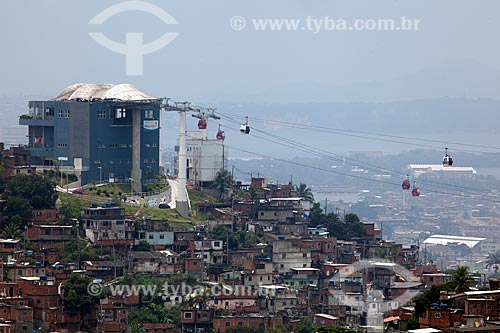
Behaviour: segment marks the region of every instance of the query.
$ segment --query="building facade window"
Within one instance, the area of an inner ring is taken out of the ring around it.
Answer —
[[[125,118],[126,116],[126,109],[122,108],[117,108],[116,111],[116,118]]]
[[[58,110],[58,118],[63,118],[63,110]]]
[[[106,117],[106,111],[104,110],[98,110],[97,114],[97,118],[100,119],[105,119]]]
[[[153,117],[153,110],[145,110],[144,115],[145,118],[148,119],[152,119]]]
[[[70,118],[70,110],[65,110],[65,118]]]

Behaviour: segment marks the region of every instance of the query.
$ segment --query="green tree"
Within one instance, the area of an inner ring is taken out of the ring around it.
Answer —
[[[296,328],[295,333],[311,333],[315,332],[315,327],[311,319],[306,317],[307,318],[302,318]]]
[[[456,271],[454,271],[452,275],[452,279],[450,282],[455,286],[454,291],[461,293],[469,290],[468,284],[469,284],[475,281],[470,277],[469,273],[468,268],[467,266],[459,266]]]
[[[150,249],[150,244],[145,240],[141,240],[138,245],[136,245],[134,249],[137,251],[149,251]]]
[[[301,184],[295,186],[294,188],[294,192],[295,190],[297,196],[303,198],[304,200],[309,202],[312,203],[314,202],[314,196],[311,190],[306,184],[302,183],[299,183]]]
[[[37,174],[31,175],[21,175],[14,177],[12,177],[6,185],[6,189],[4,195],[8,197],[15,196],[23,198],[29,201],[33,209],[47,209],[54,208],[57,197],[55,189],[55,184],[44,177]]]
[[[210,239],[228,241],[229,249],[247,248],[252,247],[259,243],[265,242],[265,240],[257,235],[255,232],[251,231],[237,230],[239,231],[234,232],[226,227],[219,225],[209,232]]]
[[[11,221],[7,223],[6,223],[0,231],[0,237],[4,239],[19,239],[23,238],[23,234],[21,230],[18,225],[15,222]]]
[[[327,228],[331,236],[341,240],[350,240],[356,237],[362,237],[365,233],[362,222],[356,214],[346,214],[344,221],[338,218],[337,214],[333,213],[324,214],[319,203],[314,203],[310,211],[309,220],[309,225],[312,227],[317,227],[319,226]]]
[[[256,208],[257,204],[256,200],[258,195],[258,190],[256,187],[252,186],[251,186],[248,191],[248,195],[250,199],[251,203],[250,217],[251,219],[255,219],[256,213]]]
[[[82,240],[79,240],[79,245],[76,240],[67,242],[66,241],[64,248],[61,253],[61,258],[63,262],[75,261],[79,260],[88,261],[98,260],[99,257],[94,248],[90,246],[87,246],[86,242]]]
[[[486,268],[489,269],[493,267],[495,270],[495,275],[497,275],[499,269],[500,261],[500,251],[495,252],[497,253],[489,253],[486,259]]]
[[[316,329],[315,333],[355,333],[356,331],[343,327],[329,326],[324,326]]]
[[[326,221],[326,216],[323,212],[322,207],[321,209],[320,203],[316,202],[317,203],[314,203],[309,213],[309,223],[311,227],[315,227],[319,225],[324,225]]]
[[[223,200],[225,190],[233,185],[233,179],[229,171],[225,169],[221,169],[217,174],[214,180],[214,182],[213,187],[218,190],[219,190],[220,194],[220,199]]]
[[[11,222],[15,224],[22,229],[32,217],[32,207],[28,199],[16,196],[10,196],[7,198],[7,202],[3,210],[2,224]]]
[[[92,280],[88,277],[73,272],[64,283],[64,308],[67,313],[71,315],[75,315],[79,313],[82,317],[90,313],[93,307],[98,301],[100,296],[94,296],[89,293],[87,289]]]

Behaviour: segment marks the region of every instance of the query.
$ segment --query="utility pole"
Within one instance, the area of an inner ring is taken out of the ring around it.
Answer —
[[[102,182],[102,166],[98,166],[99,172],[99,184],[103,183]]]

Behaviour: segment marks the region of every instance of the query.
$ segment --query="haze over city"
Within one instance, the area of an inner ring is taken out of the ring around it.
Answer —
[[[233,116],[243,122],[244,116],[277,119],[314,125],[324,124],[326,118],[332,127],[440,139],[444,139],[442,127],[447,127],[446,134],[453,141],[487,144],[495,139],[491,125],[498,122],[500,66],[500,45],[495,42],[500,23],[494,18],[500,7],[496,1],[484,1],[479,8],[469,1],[413,2],[394,1],[358,2],[322,1],[306,4],[299,1],[259,1],[246,4],[227,1],[150,1],[171,15],[179,24],[167,24],[150,13],[133,11],[119,13],[99,25],[88,24],[92,18],[116,1],[63,2],[8,1],[2,4],[0,35],[5,46],[0,58],[1,73],[0,96],[36,95],[51,98],[72,83],[130,83],[156,97],[169,97],[179,101],[187,100],[199,105],[215,107],[219,111]],[[418,30],[402,31],[311,31],[304,29],[257,30],[252,24],[254,19],[344,20],[351,22],[357,19],[399,19],[403,18],[419,20]],[[143,73],[139,76],[126,76],[124,55],[110,51],[91,38],[88,33],[97,31],[120,43],[124,42],[126,32],[143,32],[144,43],[156,40],[166,32],[177,32],[178,36],[166,46],[143,57]],[[411,145],[404,146],[337,136],[332,150],[339,152],[354,150],[379,150],[391,152],[413,149]],[[176,116],[166,114],[164,121],[168,139],[164,147],[172,147],[176,137]],[[228,144],[246,148],[256,143],[243,140],[228,130]],[[321,144],[322,134],[299,133],[301,141]],[[231,18],[238,16],[248,21],[245,29],[235,30],[231,25]],[[267,153],[280,153],[281,148],[268,145]],[[12,109],[4,106],[0,111],[10,116]],[[296,133],[281,128],[287,138]],[[19,105],[22,99],[16,99],[15,106],[24,108],[26,104]],[[252,123],[268,130],[274,126]],[[215,121],[209,128],[214,132],[217,126]],[[7,119],[7,123],[17,124],[15,119]]]

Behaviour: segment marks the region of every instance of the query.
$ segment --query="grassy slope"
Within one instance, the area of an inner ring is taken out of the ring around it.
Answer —
[[[172,226],[183,225],[191,221],[195,223],[198,222],[206,221],[207,217],[203,214],[197,213],[189,219],[184,219],[173,209],[164,209],[133,206],[129,206],[122,203],[122,207],[125,208],[125,214],[128,216],[132,216],[137,214],[138,217],[146,216],[150,216],[155,220],[167,220]],[[113,195],[109,194],[109,196],[103,194],[105,188],[108,193],[114,192],[115,197],[123,189],[117,184],[110,185],[99,187],[101,190],[101,195],[97,195],[95,190],[88,190],[83,191],[90,196],[69,195],[62,193],[59,194],[60,196],[68,199],[73,202],[79,202],[84,207],[90,207],[94,203],[99,204],[103,202],[109,202],[113,200]],[[198,203],[207,202],[214,203],[218,201],[211,197],[204,195],[198,191],[190,190],[189,191],[193,211]]]

